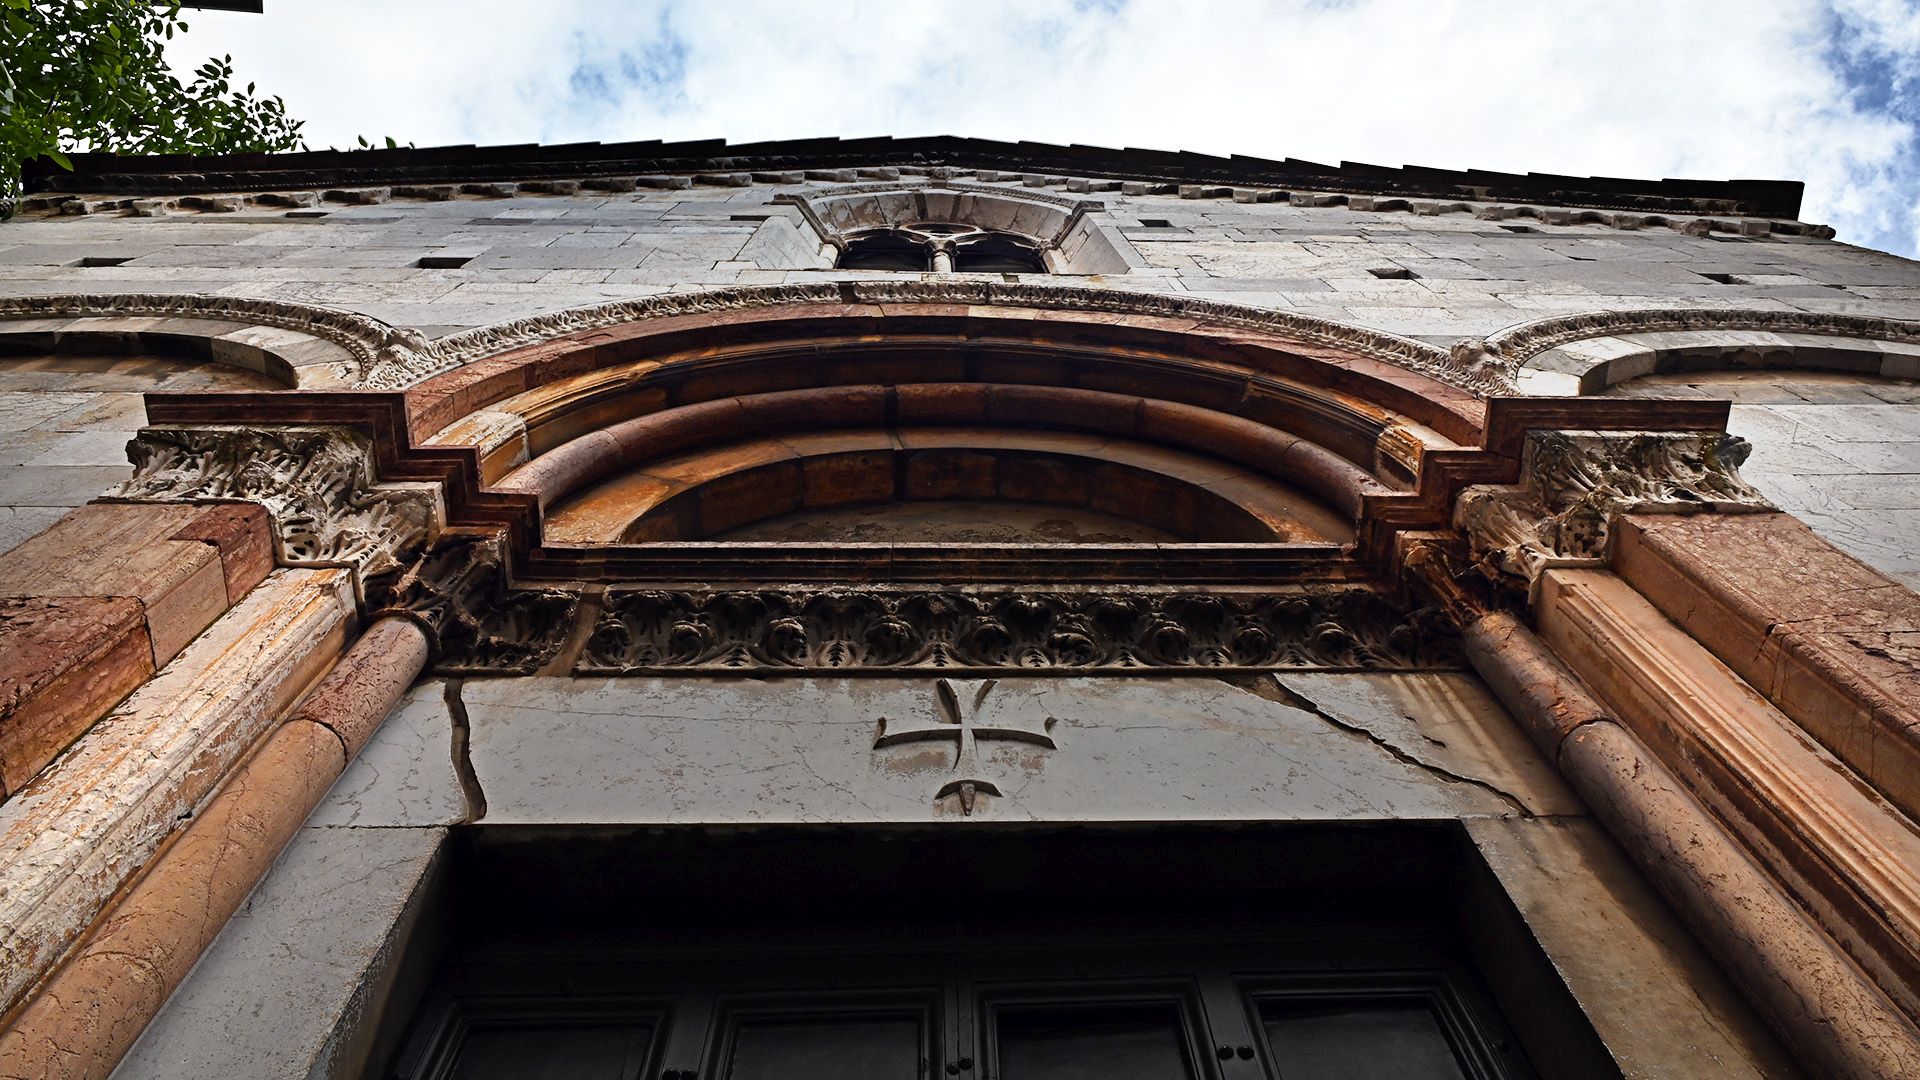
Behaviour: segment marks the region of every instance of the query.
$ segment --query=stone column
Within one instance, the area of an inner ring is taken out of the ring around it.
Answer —
[[[5,1080],[106,1078],[327,791],[425,667],[431,651],[427,628],[417,619],[390,615],[375,622],[295,711],[267,735],[146,874],[42,986],[0,1038],[0,1077]]]
[[[1920,1074],[1920,1033],[1880,990],[1841,953],[1785,891],[1750,858],[1651,751],[1587,690],[1586,686],[1515,616],[1497,612],[1468,623],[1463,633],[1464,650],[1469,661],[1660,892],[1806,1062],[1822,1077],[1872,1078]]]
[[[1470,488],[1460,497],[1455,518],[1479,569],[1513,605],[1531,611],[1539,638],[1514,616],[1468,617],[1468,647],[1475,665],[1753,999],[1820,1076],[1920,1075],[1920,832],[1897,798],[1914,790],[1896,752],[1911,740],[1893,692],[1874,703],[1863,689],[1891,690],[1900,680],[1829,677],[1815,689],[1792,672],[1849,670],[1844,647],[1871,654],[1850,632],[1879,633],[1881,620],[1859,616],[1895,593],[1835,562],[1853,562],[1797,529],[1737,476],[1746,446],[1722,433],[1533,432],[1528,436],[1519,486]],[[1820,603],[1786,582],[1786,570],[1805,575],[1836,617],[1804,640],[1774,621]],[[1835,591],[1868,597],[1867,607],[1839,612]],[[1709,538],[1744,537],[1747,548],[1734,555]],[[1861,775],[1897,795],[1891,805]]]

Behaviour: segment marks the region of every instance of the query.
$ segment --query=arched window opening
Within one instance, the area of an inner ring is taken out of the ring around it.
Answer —
[[[856,235],[847,242],[837,266],[841,269],[856,269],[925,272],[996,273],[1048,273],[1038,246],[1031,240],[1013,234],[948,222],[924,222],[874,230]]]
[[[924,272],[931,269],[931,252],[924,242],[904,235],[897,230],[883,229],[864,234],[849,241],[838,263],[839,269],[851,269]]]
[[[972,242],[958,246],[954,256],[954,271],[959,272],[1047,273],[1039,251],[1031,243],[1003,234],[988,234]]]

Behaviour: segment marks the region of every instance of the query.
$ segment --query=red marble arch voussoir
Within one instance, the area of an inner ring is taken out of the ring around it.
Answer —
[[[1351,522],[1359,518],[1364,497],[1389,490],[1367,471],[1305,439],[1247,419],[1194,406],[1110,392],[999,383],[924,383],[893,386],[873,385],[819,387],[717,399],[645,414],[568,440],[509,473],[496,488],[535,495],[545,510],[601,481],[670,457],[706,455],[722,462],[744,442],[792,432],[910,432],[922,429],[956,429],[978,433],[971,446],[1016,448],[1023,430],[1090,434],[1167,448],[1151,473],[1173,477],[1182,473],[1180,461],[1198,455],[1222,460],[1312,496]],[[991,492],[974,490],[969,497],[988,497]]]

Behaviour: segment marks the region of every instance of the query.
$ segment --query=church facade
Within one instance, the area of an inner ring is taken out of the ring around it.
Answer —
[[[735,1078],[1920,1077],[1920,267],[1800,220],[1796,182],[1587,179],[934,139],[367,151],[205,159],[86,157],[39,176],[0,245],[0,1077]]]

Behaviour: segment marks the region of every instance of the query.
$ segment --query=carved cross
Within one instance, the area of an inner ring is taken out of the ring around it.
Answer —
[[[1036,722],[1015,721],[1001,724],[983,724],[977,720],[980,705],[998,680],[985,680],[971,696],[971,701],[963,705],[951,681],[943,678],[935,682],[940,716],[931,723],[880,718],[880,731],[874,742],[874,749],[918,741],[953,740],[957,748],[952,778],[937,791],[936,800],[958,794],[964,814],[972,814],[978,793],[1001,795],[995,783],[980,777],[976,746],[980,740],[1004,740],[1024,742],[1052,749],[1057,746],[1049,731],[1057,719],[1048,716]]]

